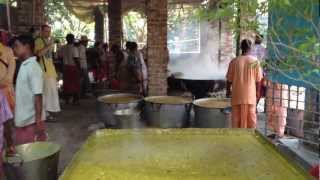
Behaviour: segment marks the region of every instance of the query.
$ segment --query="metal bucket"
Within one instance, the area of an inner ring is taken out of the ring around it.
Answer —
[[[143,126],[142,122],[140,120],[140,111],[132,109],[125,109],[123,110],[117,110],[114,112],[114,116],[115,116],[117,121],[116,123],[116,127],[120,129],[125,129],[138,128],[142,128]]]
[[[4,157],[4,168],[5,172],[6,180],[57,180],[58,176],[57,174],[58,170],[58,166],[60,147],[59,145],[47,142],[36,142],[34,143],[24,144],[16,147],[17,155],[12,157]]]
[[[154,96],[152,97],[148,97],[144,99],[145,104],[144,105],[143,114],[143,118],[146,123],[150,126],[160,128],[179,128],[188,127],[190,123],[190,116],[191,106],[192,108],[191,99],[190,101],[187,99],[182,97],[166,96]],[[165,102],[165,99],[169,99],[172,101],[177,101],[174,103],[162,103],[163,99]]]
[[[122,94],[118,93],[120,94],[115,94],[100,96],[97,100],[96,108],[97,112],[98,119],[105,124],[106,127],[116,127],[117,120],[116,119],[114,115],[115,110],[132,109],[139,109],[139,106],[142,98],[140,96],[132,94]],[[117,99],[124,98],[131,98],[136,99],[126,103],[119,102],[113,103],[109,103],[104,100],[108,99],[109,98],[119,98]]]
[[[231,126],[231,106],[230,99],[222,99],[210,98],[206,98],[204,99],[200,99],[193,102],[195,115],[195,126],[201,128],[230,128]],[[207,103],[209,105],[203,105]],[[213,103],[217,103],[216,105]]]

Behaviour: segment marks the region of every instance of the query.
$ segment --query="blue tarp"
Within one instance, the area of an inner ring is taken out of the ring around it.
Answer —
[[[290,6],[294,8],[289,10],[283,6],[271,5],[269,12],[269,19],[268,32],[269,36],[267,46],[269,60],[272,64],[282,60],[289,56],[293,57],[292,54],[295,51],[285,46],[286,45],[297,48],[307,41],[316,41],[315,45],[320,42],[318,38],[315,40],[314,38],[318,37],[315,30],[320,31],[319,20],[320,16],[319,9],[319,4],[318,0],[308,0],[304,1],[298,0],[292,0]],[[276,70],[271,71],[268,75],[268,78],[274,81],[290,85],[310,87],[310,82],[313,84],[320,85],[320,70],[315,70],[314,66],[308,64],[308,58],[302,54],[296,56],[297,59],[303,63],[301,66],[304,73],[302,80],[293,80],[301,78],[300,74],[296,70],[292,69],[284,74]],[[312,15],[314,24],[302,17],[304,13]],[[311,71],[313,69],[312,73],[305,74],[305,72]],[[291,13],[295,11],[298,13]],[[312,1],[315,3],[310,3]]]

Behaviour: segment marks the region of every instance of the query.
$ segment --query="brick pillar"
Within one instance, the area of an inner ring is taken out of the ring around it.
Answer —
[[[17,22],[15,23],[16,27],[16,32],[19,33],[24,33],[28,32],[31,27],[31,26],[38,27],[39,27],[46,22],[45,14],[44,9],[44,0],[20,0],[18,1],[17,18]]]
[[[121,0],[109,0],[108,3],[108,8],[109,26],[109,43],[110,45],[115,44],[121,45],[122,35],[122,24],[121,9],[122,5]]]
[[[147,14],[148,32],[147,36],[148,58],[149,85],[149,95],[167,95],[167,70],[168,60],[167,37],[167,0],[147,0]]]
[[[98,41],[103,42],[104,40],[104,21],[105,19],[104,15],[99,8],[100,7],[96,7],[95,12],[94,10],[95,19],[94,17],[95,23],[95,40]]]

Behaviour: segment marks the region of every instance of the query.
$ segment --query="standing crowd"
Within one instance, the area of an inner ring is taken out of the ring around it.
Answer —
[[[42,25],[40,34],[35,37],[31,35],[21,35],[14,38],[9,43],[0,38],[0,154],[5,143],[6,154],[11,155],[15,153],[15,145],[23,144],[38,141],[45,141],[47,137],[45,120],[54,120],[61,110],[57,78],[62,74],[63,85],[61,94],[66,104],[79,104],[80,99],[99,86],[111,89],[143,95],[147,95],[148,88],[148,72],[143,53],[139,51],[137,43],[133,42],[127,42],[123,51],[119,44],[114,44],[109,47],[107,43],[96,42],[93,47],[88,48],[89,39],[83,35],[78,41],[73,34],[66,35],[66,45],[60,46],[51,38],[51,28],[47,25]],[[232,128],[256,128],[257,120],[256,107],[261,97],[267,96],[266,105],[268,125],[278,137],[283,137],[285,128],[287,112],[288,86],[268,81],[261,67],[261,61],[265,60],[266,50],[261,44],[263,39],[262,35],[257,35],[254,44],[247,39],[242,40],[241,45],[242,54],[231,61],[226,75],[227,83],[227,96],[232,98]],[[0,180],[3,176],[2,156],[0,156]],[[16,62],[20,65],[18,70]]]
[[[288,101],[288,86],[280,83],[272,82],[266,79],[266,73],[262,68],[262,64],[265,60],[266,56],[266,49],[262,46],[263,36],[258,34],[256,34],[254,45],[250,40],[246,39],[242,40],[241,45],[242,54],[234,59],[230,63],[226,77],[227,81],[227,97],[231,97],[232,101],[232,128],[257,128],[257,105],[262,97],[266,97],[266,111],[268,126],[269,129],[274,131],[275,134],[270,135],[273,137],[283,137],[286,124]]]
[[[84,35],[78,41],[73,34],[66,35],[66,44],[61,46],[51,38],[51,27],[47,25],[42,25],[39,35],[28,34],[16,36],[10,39],[0,37],[0,155],[5,148],[8,156],[15,154],[15,146],[36,141],[45,141],[47,137],[45,120],[49,120],[54,121],[58,113],[61,111],[58,84],[58,80],[61,73],[63,82],[61,96],[67,105],[71,102],[76,105],[81,98],[98,86],[137,94],[146,95],[148,79],[147,74],[147,67],[142,54],[138,49],[137,43],[133,42],[127,42],[125,51],[117,44],[112,45],[110,50],[108,44],[96,42],[93,47],[88,48],[88,38]],[[2,156],[0,156],[0,179],[3,179],[4,175],[2,164]],[[5,144],[6,148],[1,147]]]

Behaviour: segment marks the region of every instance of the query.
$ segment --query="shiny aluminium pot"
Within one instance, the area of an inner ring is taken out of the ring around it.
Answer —
[[[138,128],[142,128],[143,126],[142,122],[139,120],[141,119],[140,115],[141,111],[133,109],[126,109],[122,110],[116,110],[114,113],[114,115],[117,121],[116,124],[116,128],[123,129],[129,129]]]
[[[192,101],[186,98],[174,96],[154,96],[152,97],[148,97],[144,99],[143,118],[144,120],[149,126],[159,128],[179,128],[188,127],[190,123],[190,113],[192,105]]]
[[[15,156],[9,157],[4,157],[4,168],[5,172],[6,180],[57,180],[58,176],[58,164],[59,158],[60,146],[56,144],[47,142],[36,142],[34,143],[24,144],[16,147],[17,153]]]
[[[232,100],[228,99],[204,98],[206,99],[200,99],[193,102],[195,117],[194,122],[196,127],[201,128],[230,128],[231,126],[231,101]]]
[[[117,121],[114,115],[115,110],[130,109],[139,109],[140,107],[142,97],[137,95],[131,94],[124,94],[118,93],[120,94],[114,94],[106,95],[98,97],[96,105],[96,108],[98,119],[105,124],[106,128],[107,127],[115,128],[117,124],[116,125]]]

